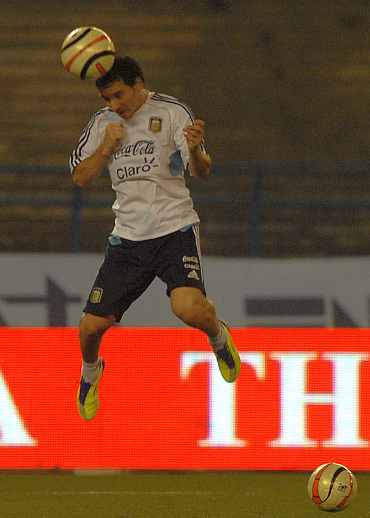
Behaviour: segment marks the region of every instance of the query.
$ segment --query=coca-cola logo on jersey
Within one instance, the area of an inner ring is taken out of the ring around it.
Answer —
[[[134,157],[146,155],[154,155],[154,142],[147,140],[140,140],[136,142],[124,144],[118,151],[114,153],[114,158],[117,159],[123,157],[129,158],[130,157]]]

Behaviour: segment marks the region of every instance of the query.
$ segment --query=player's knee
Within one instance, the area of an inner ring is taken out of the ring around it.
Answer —
[[[189,296],[177,297],[172,300],[171,301],[172,310],[175,315],[185,323],[191,326],[199,327],[206,320],[212,317],[214,309],[208,302],[206,298],[202,294],[195,296]]]
[[[179,301],[171,305],[174,314],[185,323],[189,324],[193,321],[196,310],[197,305],[190,301]]]
[[[114,317],[101,317],[89,314],[84,314],[80,322],[80,333],[87,337],[100,337],[115,323]]]

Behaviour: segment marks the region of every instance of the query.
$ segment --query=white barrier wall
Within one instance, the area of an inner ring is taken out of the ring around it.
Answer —
[[[232,326],[317,327],[370,327],[370,258],[299,259],[295,260],[229,259],[205,257],[203,263],[206,285],[209,297],[216,302],[220,316],[229,321]],[[0,295],[0,326],[75,326],[78,322],[85,300],[102,259],[102,255],[88,254],[1,254],[0,259],[1,276]],[[165,285],[157,279],[149,289],[128,311],[121,323],[128,326],[184,326],[170,312],[169,302],[165,292]]]

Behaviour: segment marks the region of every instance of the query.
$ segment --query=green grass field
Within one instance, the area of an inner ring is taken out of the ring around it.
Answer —
[[[131,472],[105,475],[43,474],[29,474],[5,473],[0,475],[0,516],[6,518],[190,518],[304,518],[324,516],[323,512],[316,509],[306,496],[307,473],[269,473],[259,472],[217,473],[213,472],[197,473],[145,473]],[[370,474],[357,474],[359,486],[359,494],[350,506],[340,514],[345,518],[370,518]]]

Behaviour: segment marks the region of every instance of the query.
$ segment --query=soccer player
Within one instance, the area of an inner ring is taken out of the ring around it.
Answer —
[[[106,106],[95,113],[83,131],[79,141],[70,158],[70,165],[74,183],[81,187],[86,187],[108,167],[116,199],[112,207],[115,214],[115,225],[106,242],[105,256],[89,295],[80,324],[80,344],[82,356],[82,373],[77,394],[77,407],[82,418],[89,420],[95,416],[99,407],[98,388],[104,369],[104,361],[99,355],[100,342],[105,332],[121,319],[126,310],[145,291],[157,275],[166,285],[173,313],[186,324],[206,333],[217,360],[221,374],[227,382],[235,382],[240,370],[240,359],[227,325],[218,319],[214,305],[207,299],[203,279],[199,241],[199,220],[184,180],[185,173],[204,179],[210,175],[212,161],[204,148],[205,122],[194,118],[189,108],[175,98],[146,90],[141,66],[131,57],[116,57],[113,67],[95,83]]]

